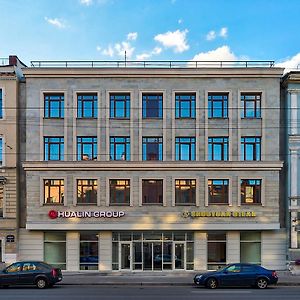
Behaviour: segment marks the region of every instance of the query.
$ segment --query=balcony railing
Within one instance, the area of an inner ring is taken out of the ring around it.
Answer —
[[[1,58],[0,56],[0,66],[9,65],[9,59],[7,58]]]
[[[54,60],[52,61],[31,61],[31,67],[36,68],[164,68],[168,69],[183,68],[255,68],[259,67],[264,68],[271,68],[275,65],[274,61],[209,61],[130,61],[86,61],[66,61]]]

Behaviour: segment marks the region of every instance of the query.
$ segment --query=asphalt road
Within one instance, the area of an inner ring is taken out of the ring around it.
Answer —
[[[211,300],[218,299],[231,299],[243,300],[254,299],[260,300],[267,298],[272,299],[280,299],[284,298],[290,300],[295,299],[299,300],[300,291],[300,287],[271,287],[266,290],[260,290],[245,288],[225,288],[214,290],[208,290],[204,288],[190,287],[154,286],[92,286],[68,286],[58,285],[51,289],[39,290],[33,287],[11,287],[7,289],[0,289],[0,299],[3,300],[55,300],[107,300],[148,300],[152,299],[159,300],[202,300],[207,299]]]

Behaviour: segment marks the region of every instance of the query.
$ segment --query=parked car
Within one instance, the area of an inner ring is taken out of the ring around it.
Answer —
[[[41,289],[48,287],[52,287],[56,283],[62,280],[62,276],[61,269],[54,267],[44,262],[32,261],[23,261],[21,262],[17,262],[12,264],[1,271],[0,272],[0,286],[5,287],[12,285],[35,285]]]
[[[265,289],[268,285],[272,284],[276,284],[278,281],[278,277],[276,271],[266,269],[258,265],[250,264],[238,263],[236,264],[230,264],[219,270],[202,274],[197,274],[194,278],[194,283],[197,285],[203,285],[208,288],[214,289],[220,286],[249,286],[256,287],[260,289]]]

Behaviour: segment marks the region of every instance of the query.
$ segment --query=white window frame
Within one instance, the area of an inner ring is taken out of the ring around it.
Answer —
[[[249,205],[250,206],[260,206],[264,207],[265,205],[265,177],[261,176],[239,176],[238,179],[238,206],[241,207]],[[246,180],[250,179],[257,180],[261,180],[261,204],[242,204],[241,201],[241,183],[240,183],[242,179],[246,179]]]
[[[5,96],[6,96],[5,92],[5,88],[4,86],[0,86],[0,90],[2,90],[2,118],[0,118],[0,122],[1,120],[5,120],[6,119],[5,108],[4,110],[5,106]]]
[[[114,207],[118,206],[123,207],[128,207],[128,205],[110,205],[110,180],[129,180],[130,182],[130,200],[129,207],[133,207],[133,177],[127,176],[129,177],[121,177],[118,176],[114,177],[107,177],[106,180],[106,205],[107,207],[111,206]]]
[[[149,177],[143,177],[139,178],[139,204],[140,208],[142,206],[161,206],[165,207],[167,206],[166,199],[166,183],[167,179],[166,177],[158,176],[159,177],[155,176]],[[163,180],[163,201],[162,205],[150,204],[145,204],[143,205],[142,192],[142,181],[145,180]]]
[[[88,207],[96,206],[100,206],[100,178],[93,176],[75,176],[73,179],[73,206]],[[94,204],[85,204],[77,203],[77,180],[96,180],[97,182],[97,202]]]
[[[66,176],[44,176],[40,177],[40,206],[45,207],[50,206],[48,207],[55,206],[67,206],[68,204],[68,199],[67,178]],[[64,202],[61,204],[56,204],[50,205],[52,204],[46,204],[44,201],[44,180],[64,180]]]
[[[194,206],[198,207],[200,206],[199,189],[199,177],[195,176],[174,176],[176,177],[172,177],[172,206],[175,207],[191,206],[196,207]],[[196,180],[196,189],[195,194],[196,200],[194,205],[190,204],[184,205],[176,205],[176,198],[175,200],[176,192],[176,180]]]

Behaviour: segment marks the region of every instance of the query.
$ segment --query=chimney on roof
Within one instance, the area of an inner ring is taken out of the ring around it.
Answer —
[[[18,62],[18,57],[15,55],[10,55],[9,58],[9,65],[17,66]]]

